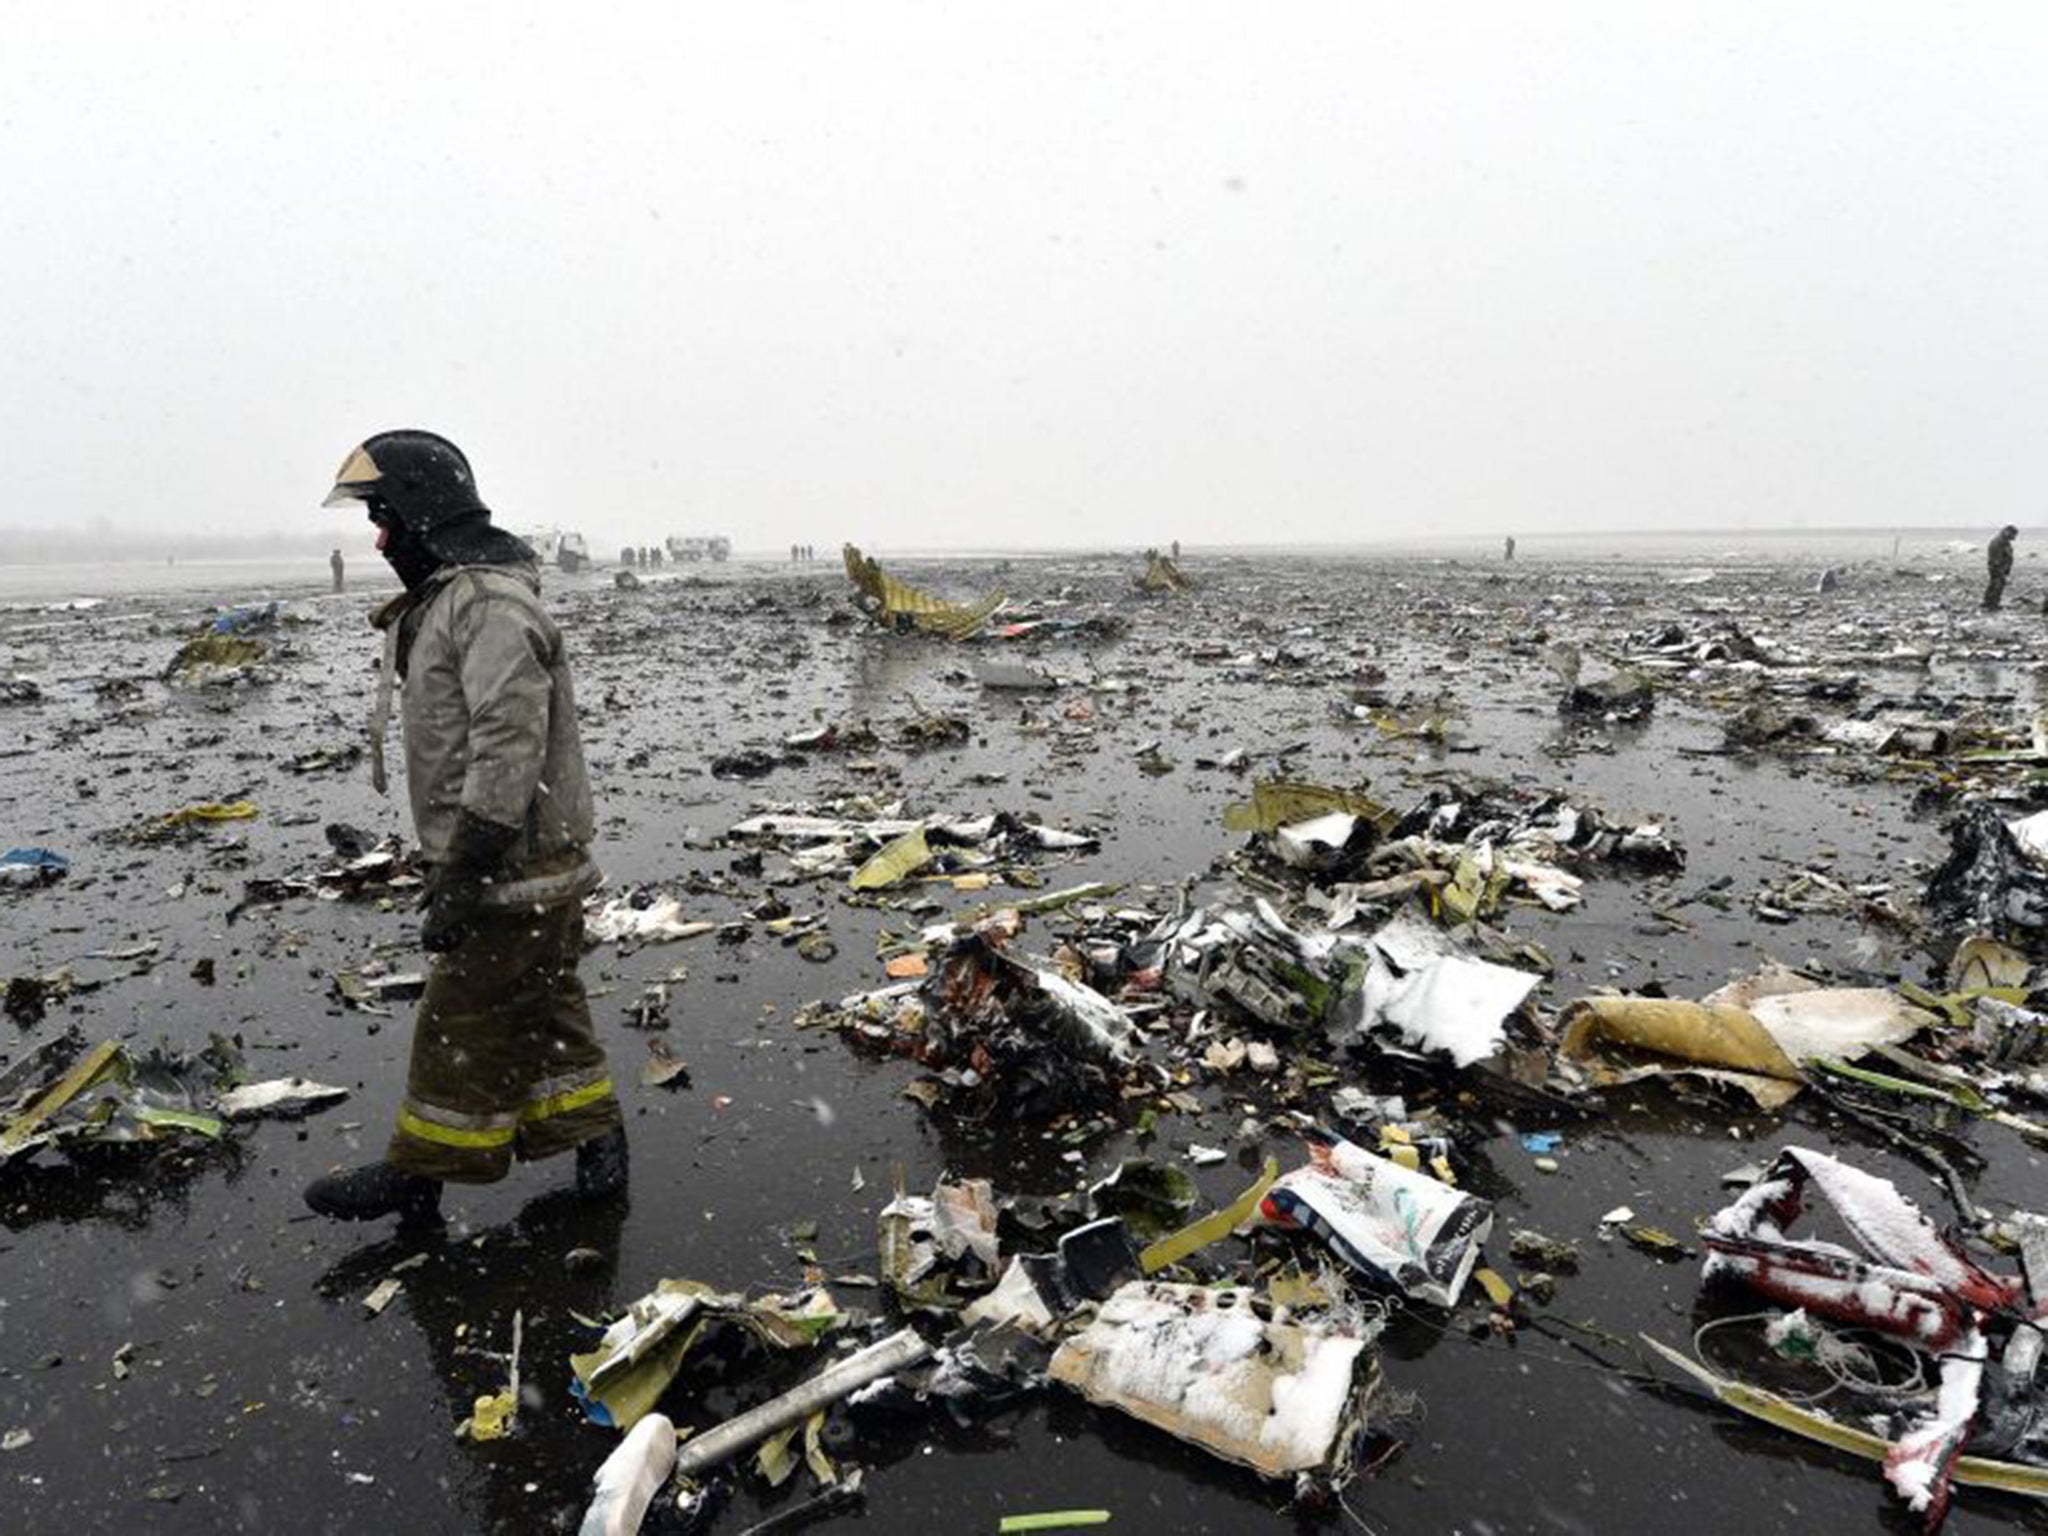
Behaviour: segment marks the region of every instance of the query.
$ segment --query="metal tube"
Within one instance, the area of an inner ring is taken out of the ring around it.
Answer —
[[[913,1329],[906,1328],[830,1366],[799,1386],[682,1444],[674,1470],[678,1477],[690,1477],[720,1464],[766,1438],[838,1402],[869,1383],[927,1358],[931,1348]]]

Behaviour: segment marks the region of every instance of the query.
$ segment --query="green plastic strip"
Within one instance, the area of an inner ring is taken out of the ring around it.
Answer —
[[[1279,1176],[1277,1160],[1269,1157],[1258,1180],[1231,1204],[1152,1244],[1140,1254],[1140,1268],[1145,1275],[1154,1274],[1231,1233],[1248,1218]]]
[[[1893,1442],[1796,1405],[1765,1390],[1720,1377],[1686,1355],[1645,1334],[1638,1336],[1670,1364],[1691,1376],[1724,1404],[1793,1434],[1869,1460],[1883,1461],[1895,1447]],[[2048,1498],[2048,1469],[1965,1455],[1955,1459],[1952,1480],[1958,1484],[1993,1488],[2034,1498]]]
[[[1111,1522],[1110,1511],[1097,1509],[1059,1511],[1001,1517],[998,1527],[998,1533],[1017,1533],[1056,1530],[1102,1525]]]

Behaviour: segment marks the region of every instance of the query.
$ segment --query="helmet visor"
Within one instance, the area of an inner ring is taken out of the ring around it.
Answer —
[[[322,503],[322,507],[336,507],[351,501],[362,501],[372,494],[383,474],[364,446],[352,450],[337,473],[333,487]]]

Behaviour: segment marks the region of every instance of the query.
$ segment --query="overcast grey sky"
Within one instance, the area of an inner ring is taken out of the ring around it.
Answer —
[[[598,549],[673,531],[724,529],[744,545],[1294,541],[1552,529],[2036,521],[2048,489],[2048,11],[2037,5],[1750,4],[926,4],[516,6],[6,3],[0,51],[0,527],[88,520],[257,530],[348,517],[315,509],[347,447],[379,427],[427,425],[464,445],[502,522],[580,526]]]

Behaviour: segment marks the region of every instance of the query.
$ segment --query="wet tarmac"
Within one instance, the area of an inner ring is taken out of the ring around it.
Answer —
[[[261,687],[167,687],[163,667],[206,608],[256,595],[225,591],[0,615],[0,670],[37,678],[42,702],[0,707],[0,839],[67,854],[65,880],[0,899],[0,974],[73,969],[87,985],[37,1023],[0,1022],[5,1059],[65,1028],[136,1043],[239,1034],[255,1077],[300,1073],[352,1089],[349,1101],[302,1121],[268,1121],[199,1149],[123,1148],[0,1169],[0,1428],[34,1436],[0,1458],[0,1527],[27,1530],[540,1531],[574,1529],[613,1434],[585,1423],[566,1387],[591,1319],[675,1275],[753,1293],[798,1285],[809,1253],[827,1273],[874,1269],[874,1222],[897,1167],[913,1189],[946,1174],[991,1176],[1002,1195],[1068,1196],[1137,1148],[1128,1133],[1089,1141],[940,1123],[902,1093],[915,1070],[791,1024],[800,1005],[881,985],[874,939],[913,917],[843,902],[841,877],[781,888],[797,913],[827,912],[838,955],[817,965],[762,929],[587,956],[583,970],[628,1109],[635,1177],[626,1207],[576,1205],[561,1162],[520,1168],[500,1187],[450,1190],[448,1234],[432,1242],[310,1219],[297,1191],[325,1168],[377,1155],[401,1081],[410,1021],[343,1008],[330,980],[380,951],[410,960],[411,913],[304,897],[235,912],[248,881],[317,867],[329,822],[406,835],[403,799],[379,800],[362,769],[290,774],[300,753],[360,741],[377,655],[361,594],[286,593],[291,653]],[[1766,922],[1752,898],[1801,869],[1914,898],[1946,843],[1912,776],[1860,756],[1729,755],[1715,678],[1669,687],[1643,726],[1576,725],[1561,718],[1542,644],[1728,617],[1837,648],[1929,637],[1932,665],[1865,669],[1872,690],[2031,713],[2042,619],[2023,611],[1977,620],[1968,589],[1863,564],[1823,599],[1805,570],[1764,564],[1696,573],[1668,565],[1190,560],[1200,591],[1165,603],[1127,596],[1128,559],[924,564],[906,575],[960,595],[1005,579],[1016,597],[1127,616],[1122,639],[967,646],[885,635],[849,616],[838,571],[734,567],[617,592],[599,575],[549,585],[573,653],[607,877],[679,890],[690,918],[740,921],[766,890],[718,839],[757,805],[863,793],[966,816],[1004,808],[1100,832],[1100,849],[1044,869],[1048,884],[1124,881],[1126,899],[1164,911],[1186,877],[1228,882],[1222,812],[1247,779],[1195,764],[1241,747],[1253,764],[1407,803],[1433,782],[1479,775],[1559,790],[1673,829],[1689,855],[1681,875],[1594,874],[1576,912],[1516,907],[1503,925],[1554,955],[1546,1008],[1600,985],[1696,996],[1772,957],[1853,979],[1936,981],[1939,970],[1911,930],[1823,912]],[[1286,1491],[1053,1388],[971,1430],[932,1417],[842,1440],[834,1454],[869,1468],[867,1511],[817,1527],[990,1531],[1003,1513],[1099,1505],[1123,1531],[1772,1531],[1917,1528],[1870,1468],[1618,1372],[1638,1331],[1684,1346],[1698,1320],[1698,1269],[1601,1238],[1598,1216],[1619,1203],[1682,1238],[1725,1200],[1720,1175],[1789,1141],[1842,1149],[1946,1216],[1929,1175],[1806,1098],[1774,1117],[1702,1090],[1650,1085],[1554,1118],[1489,1109],[1460,1172],[1501,1218],[1578,1242],[1585,1260],[1512,1339],[1488,1331],[1484,1306],[1401,1312],[1382,1343],[1402,1449],[1320,1514],[1288,1512]],[[792,759],[746,782],[711,777],[712,757],[837,720],[900,721],[919,707],[968,717],[966,746]],[[1267,1152],[1296,1161],[1292,1137],[1240,1134],[1248,1090],[1230,1080],[1204,1088],[1205,1114],[1167,1118],[1145,1151],[1172,1157],[1203,1141],[1232,1155],[1193,1174],[1211,1202],[1237,1194]],[[1995,1208],[2042,1204],[2041,1156],[2007,1129],[1973,1125],[1973,1198]],[[680,965],[665,1038],[690,1065],[689,1088],[641,1088],[629,1003]],[[526,1394],[515,1439],[481,1446],[453,1435],[475,1397],[501,1386],[513,1312],[523,1315]],[[1333,719],[1329,706],[1366,667],[1396,709],[1450,708],[1446,741],[1416,740]],[[262,814],[185,841],[138,847],[103,835],[191,802],[245,799]],[[995,650],[1097,680],[1047,703],[980,689],[967,662]],[[2048,1528],[2048,1517],[2018,1499],[1963,1489],[1948,1530]],[[1418,1079],[1325,1046],[1346,1084],[1416,1094]],[[745,1487],[713,1528],[729,1533],[803,1495]],[[708,1427],[740,1400],[717,1381],[676,1418]],[[372,1318],[362,1295],[415,1253],[398,1301]],[[1539,1172],[1519,1133],[1559,1129],[1558,1172]],[[881,1309],[878,1291],[837,1288],[842,1305]],[[154,944],[144,959],[86,958]],[[1085,727],[1059,709],[1089,697]]]

